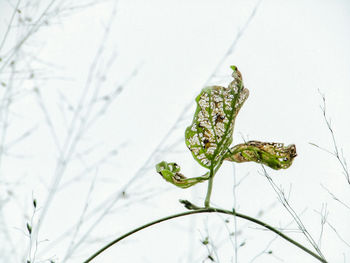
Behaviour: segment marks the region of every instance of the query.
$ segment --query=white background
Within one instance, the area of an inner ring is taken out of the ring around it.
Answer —
[[[50,262],[81,262],[98,249],[120,235],[146,222],[184,210],[177,199],[188,199],[199,205],[205,200],[206,182],[186,190],[178,189],[164,181],[155,171],[154,165],[162,160],[178,162],[188,178],[206,173],[193,159],[184,142],[184,130],[191,122],[195,106],[194,98],[205,85],[226,85],[231,81],[229,65],[237,65],[251,94],[236,119],[234,145],[248,139],[297,145],[298,155],[290,169],[277,171],[267,168],[268,173],[285,192],[291,205],[329,262],[350,262],[350,208],[350,187],[345,178],[340,164],[334,156],[310,144],[314,143],[333,152],[333,142],[320,108],[322,101],[319,91],[325,95],[327,115],[331,122],[337,143],[346,159],[350,158],[349,114],[350,84],[350,4],[347,0],[289,1],[225,1],[188,1],[130,0],[89,2],[83,1],[19,1],[17,12],[13,15],[17,1],[0,1],[0,42],[1,119],[0,144],[0,262]],[[135,234],[97,257],[93,262],[209,262],[207,248],[200,242],[209,236],[209,250],[216,262],[319,262],[309,255],[271,233],[246,221],[211,214],[188,217],[166,222]],[[212,200],[213,205],[258,217],[311,248],[261,172],[261,167],[253,163],[234,165],[225,162],[215,179]],[[322,227],[320,212],[327,210],[326,224]],[[33,227],[32,236],[28,237],[27,222]],[[37,207],[33,217],[33,198],[37,199]]]

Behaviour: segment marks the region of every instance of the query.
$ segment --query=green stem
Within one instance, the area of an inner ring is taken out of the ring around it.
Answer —
[[[210,205],[210,199],[212,191],[213,184],[214,172],[212,167],[211,166],[210,173],[208,183],[208,187],[206,196],[205,201],[205,206],[207,209]]]
[[[212,191],[213,183],[213,179],[217,171],[218,171],[222,164],[224,160],[223,157],[217,165],[216,165],[215,169],[212,167],[211,166],[209,174],[208,187],[205,202],[205,206],[206,208],[210,207],[210,199]]]
[[[321,262],[328,263],[326,260],[310,250],[291,238],[287,236],[275,228],[259,220],[243,214],[237,213],[234,210],[232,211],[216,208],[208,207],[206,208],[200,208],[196,210],[180,213],[168,216],[151,222],[134,229],[127,233],[119,237],[108,244],[96,252],[83,262],[88,263],[89,262],[110,247],[115,244],[127,237],[139,231],[156,224],[175,218],[190,215],[204,213],[221,213],[236,216],[252,222],[264,227],[270,230],[286,240],[291,243],[298,247]]]

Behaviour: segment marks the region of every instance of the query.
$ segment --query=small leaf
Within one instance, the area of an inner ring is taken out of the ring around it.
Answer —
[[[37,200],[35,199],[33,199],[33,207],[36,208],[37,206]]]
[[[209,259],[213,262],[215,262],[215,260],[212,255],[209,254],[208,256],[208,260]]]
[[[30,235],[32,232],[32,228],[29,224],[28,222],[26,225],[26,226],[29,233]]]
[[[202,242],[203,245],[208,245],[209,243],[209,239],[207,236]]]
[[[208,169],[215,167],[222,159],[228,148],[232,142],[232,138],[235,119],[241,107],[249,95],[249,91],[243,87],[242,78],[241,74],[235,66],[230,66],[233,70],[232,75],[234,79],[227,88],[219,86],[213,86],[204,88],[196,99],[197,105],[192,124],[186,129],[185,134],[186,144],[192,153],[195,160],[201,165]]]
[[[156,165],[156,169],[159,174],[167,181],[181,188],[187,188],[192,186],[200,182],[201,182],[205,181],[209,179],[209,173],[207,173],[201,177],[187,178],[182,174],[180,172],[180,166],[179,166],[175,163],[168,163],[164,161],[162,161]]]
[[[234,71],[238,70],[237,69],[237,67],[233,65],[231,65],[230,68]]]
[[[250,141],[243,144],[239,144],[231,148],[229,152],[225,156],[225,160],[241,163],[242,162],[247,162],[251,161],[263,164],[273,169],[286,169],[292,164],[293,160],[297,155],[296,148],[294,144],[285,147],[283,143],[271,143],[255,141]]]

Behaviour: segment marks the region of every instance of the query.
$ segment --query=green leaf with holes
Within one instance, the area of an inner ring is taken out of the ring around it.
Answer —
[[[244,88],[241,74],[235,66],[231,66],[233,71],[232,75],[234,79],[227,88],[219,86],[211,86],[203,89],[196,99],[197,105],[192,124],[185,130],[185,139],[187,147],[190,149],[195,160],[201,165],[208,169],[214,168],[222,162],[223,158],[232,142],[232,138],[235,119],[239,111],[249,94],[248,90]]]
[[[225,160],[230,161],[241,163],[242,162],[255,162],[263,164],[273,169],[285,169],[289,167],[292,163],[294,158],[297,156],[296,152],[296,148],[294,144],[286,146],[282,143],[271,143],[255,141],[249,141],[249,142],[241,144],[236,145],[227,152],[225,156]]]

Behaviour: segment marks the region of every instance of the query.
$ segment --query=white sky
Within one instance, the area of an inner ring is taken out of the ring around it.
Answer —
[[[0,74],[0,81],[8,85],[1,90],[1,122],[8,124],[7,131],[0,131],[1,143],[4,148],[0,165],[0,198],[1,224],[0,243],[5,245],[0,250],[0,262],[23,262],[23,256],[28,255],[29,240],[25,235],[25,226],[32,214],[31,197],[38,199],[38,209],[33,222],[33,232],[41,219],[36,263],[51,257],[58,262],[81,262],[107,242],[141,224],[183,210],[177,200],[186,198],[200,205],[205,197],[206,183],[185,190],[177,189],[163,180],[155,172],[154,165],[162,160],[178,162],[186,176],[191,177],[205,172],[193,159],[183,140],[184,129],[190,124],[195,107],[194,98],[206,84],[225,85],[231,81],[229,65],[237,65],[242,73],[245,85],[250,91],[250,96],[236,119],[234,145],[245,139],[296,144],[298,156],[289,170],[277,171],[268,170],[273,178],[289,195],[290,203],[317,242],[321,232],[321,218],[317,211],[327,206],[329,223],[346,242],[350,244],[349,210],[331,197],[321,184],[349,206],[350,192],[339,163],[329,154],[313,146],[310,142],[332,150],[332,140],[319,106],[323,103],[317,89],[326,95],[328,115],[331,119],[337,141],[348,161],[350,157],[349,117],[350,79],[350,4],[347,0],[290,1],[262,0],[257,8],[255,15],[249,19],[258,1],[161,1],[121,0],[117,2],[107,1],[82,9],[62,10],[74,5],[68,1],[56,1],[50,10],[60,7],[61,14],[50,13],[45,17],[49,22],[32,35],[13,58],[18,66],[13,79],[8,65]],[[234,251],[226,227],[234,231],[234,222],[225,225],[221,217],[210,215],[179,219],[145,230],[109,249],[93,262],[204,262],[208,251],[200,242],[209,233],[221,263],[234,262]],[[309,247],[304,237],[296,231],[297,226],[280,203],[257,163],[235,165],[225,163],[215,178],[212,201],[216,206],[230,209],[236,204],[237,211],[253,216],[264,210],[261,220],[277,227],[287,228],[286,233]],[[270,255],[265,253],[252,262],[318,262],[310,256],[272,234],[238,219],[237,244],[246,243],[238,251],[238,262],[249,262],[266,248],[274,252]],[[350,249],[329,226],[325,224],[321,248],[329,262],[350,262]],[[0,41],[5,34],[16,1],[0,1]],[[0,54],[2,59],[32,24],[28,21],[28,26],[13,27]],[[57,145],[64,149],[65,141],[71,134],[74,138],[66,144],[71,147],[78,138],[64,172],[57,170],[59,152]],[[43,9],[50,1],[40,1],[28,6],[22,0],[20,16],[38,18],[37,8]],[[86,211],[72,247],[86,234],[90,233],[69,257],[65,259],[74,231],[85,206]],[[52,201],[47,205],[48,192],[59,179],[59,187]],[[120,92],[103,114],[98,113],[121,85]],[[33,129],[29,136],[11,147],[11,143],[29,129]],[[234,174],[237,182],[244,178],[233,197]],[[114,199],[123,189],[127,193],[125,198]],[[82,93],[85,100],[81,109],[77,107]],[[103,38],[105,28],[109,28],[108,38]],[[6,97],[11,97],[11,103],[6,107]],[[180,115],[182,120],[172,129]],[[52,122],[52,130],[48,124],[47,117]],[[35,78],[27,79],[32,71]],[[35,87],[40,91],[41,97],[35,92]],[[234,48],[226,55],[233,42]],[[75,124],[69,129],[72,119]],[[57,140],[55,144],[53,129]]]

